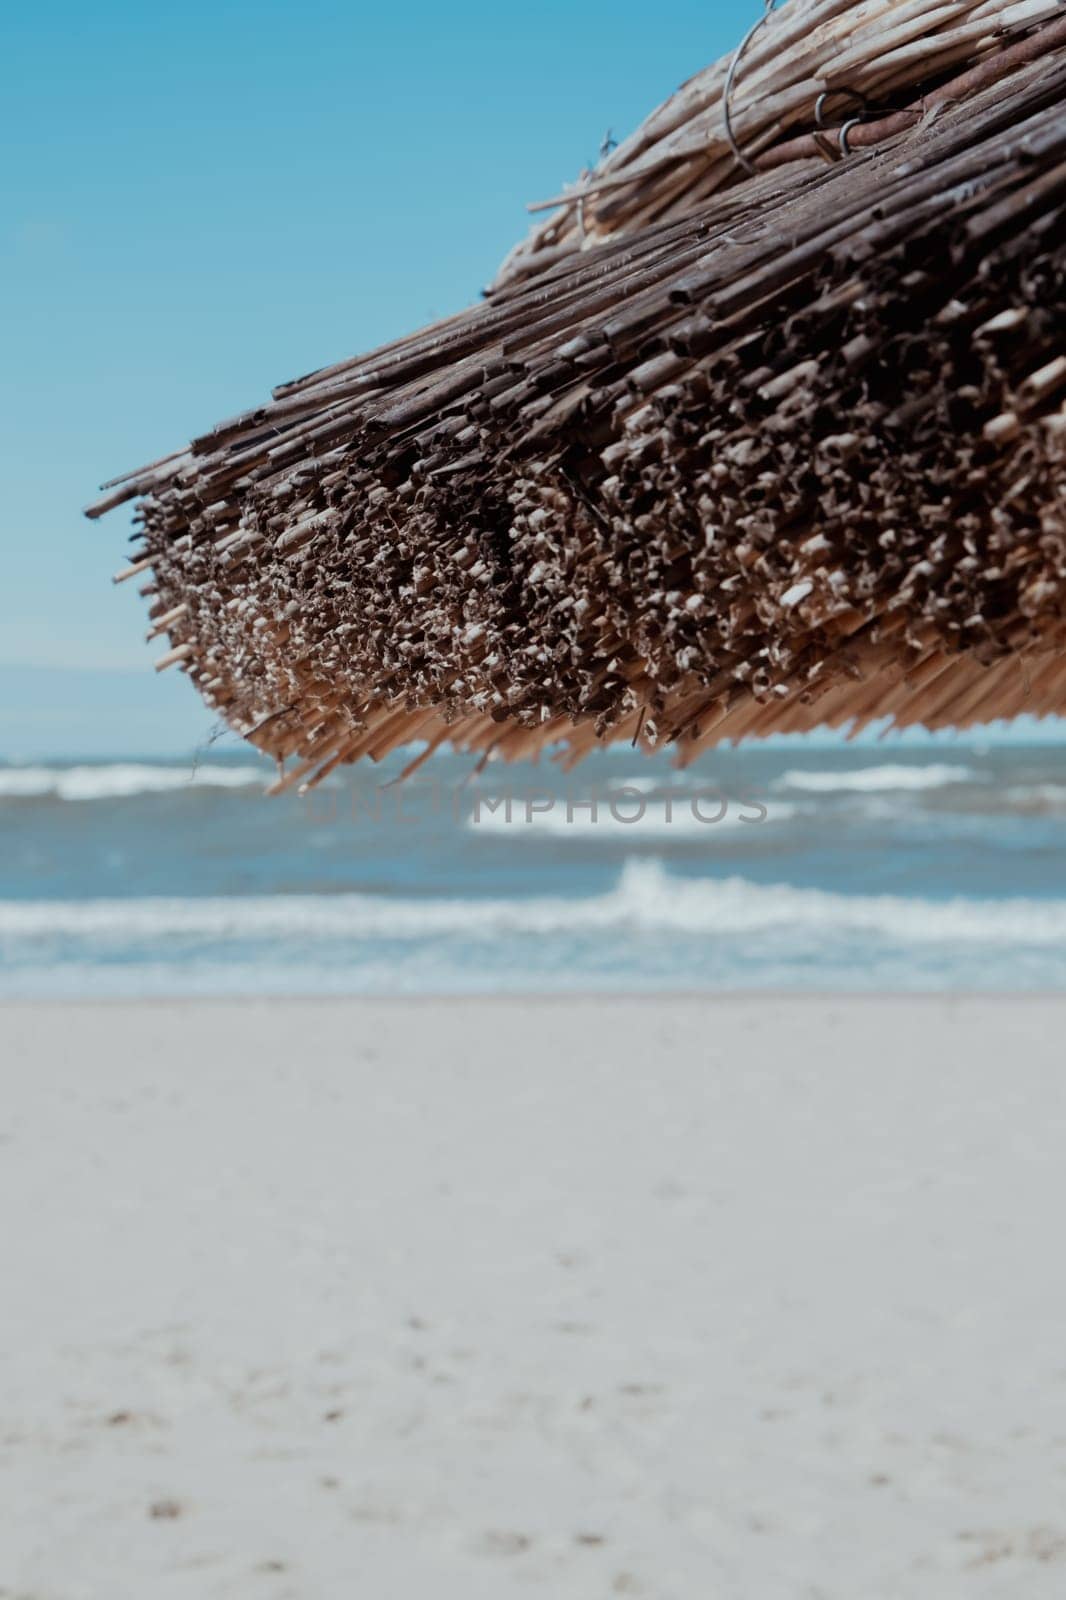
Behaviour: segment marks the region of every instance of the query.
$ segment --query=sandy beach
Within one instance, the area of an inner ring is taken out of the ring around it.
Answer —
[[[0,1130],[2,1349],[0,1353],[0,1594],[7,1600],[195,1600],[217,1596],[466,1600],[632,1596],[674,1600],[946,1600],[954,1595],[1052,1600],[1066,1589],[1066,1292],[1061,1265],[1066,1192],[1066,999],[780,999],[159,1003],[3,1007]]]

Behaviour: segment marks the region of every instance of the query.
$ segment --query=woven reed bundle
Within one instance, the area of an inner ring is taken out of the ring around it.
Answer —
[[[1066,194],[1066,51],[1052,27],[1042,53],[919,127],[839,163],[795,159],[713,198],[691,215],[579,255],[471,311],[373,354],[280,387],[271,403],[214,430],[185,451],[120,483],[90,514],[138,496],[144,551],[128,573],[151,570],[153,633],[170,635],[162,665],[179,663],[232,725],[289,767],[279,783],[315,782],[336,766],[418,739],[520,757],[562,740],[575,760],[601,740],[675,741],[682,761],[721,739],[884,717],[935,727],[1066,708],[1066,409],[1064,198]]]
[[[554,214],[509,254],[496,277],[495,289],[554,265],[574,251],[690,214],[713,194],[746,178],[729,138],[730,125],[743,161],[758,169],[775,164],[797,139],[829,159],[840,153],[840,128],[850,149],[879,141],[885,116],[902,131],[949,98],[959,77],[991,64],[1040,25],[1063,16],[1062,0],[1023,0],[1007,6],[995,0],[792,0],[781,10],[768,10],[738,53],[701,71],[660,107],[593,172],[586,171],[561,197],[529,207]],[[735,75],[726,96],[729,68]]]

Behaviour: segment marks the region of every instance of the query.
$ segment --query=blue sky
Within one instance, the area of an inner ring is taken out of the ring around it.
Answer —
[[[274,383],[395,336],[473,301],[501,256],[528,225],[523,202],[551,195],[594,157],[608,124],[623,134],[680,81],[734,41],[754,6],[675,0],[656,14],[623,0],[517,6],[468,0],[455,4],[226,3],[62,3],[7,8],[0,29],[0,259],[5,325],[0,334],[3,584],[0,594],[0,663],[144,670],[142,603],[108,583],[123,557],[129,522],[124,511],[93,527],[79,516],[99,481],[182,444],[191,433],[261,398]]]

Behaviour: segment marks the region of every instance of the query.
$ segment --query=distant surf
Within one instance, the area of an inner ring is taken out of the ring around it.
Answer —
[[[779,884],[761,885],[739,877],[690,879],[670,874],[656,860],[627,861],[614,887],[605,894],[575,897],[471,898],[456,899],[355,894],[0,902],[0,940],[68,938],[124,944],[172,939],[214,941],[269,939],[372,941],[454,937],[488,940],[503,935],[615,932],[728,936],[783,929],[801,939],[814,935],[861,934],[920,943],[1066,945],[1066,902],[1019,899],[984,901],[958,898],[945,902],[890,896],[851,895]]]
[[[657,992],[745,988],[1030,989],[1066,987],[1066,748],[962,748],[925,763],[911,752],[754,747],[713,752],[680,772],[663,759],[637,767],[629,749],[606,753],[569,772],[554,764],[478,767],[469,757],[441,752],[408,785],[394,786],[404,758],[335,775],[312,799],[262,797],[272,770],[249,755],[206,753],[193,762],[121,759],[0,765],[0,991],[2,995],[305,993]]]
[[[775,787],[819,793],[845,792],[849,791],[878,792],[933,789],[970,781],[975,775],[973,769],[963,765],[936,764],[918,765],[887,764],[850,770],[823,771],[799,769],[787,770],[777,781]]]
[[[233,788],[265,787],[269,779],[266,768],[215,763],[170,765],[139,763],[111,763],[62,766],[33,765],[0,767],[0,799],[56,798],[63,801],[88,802],[209,787]]]

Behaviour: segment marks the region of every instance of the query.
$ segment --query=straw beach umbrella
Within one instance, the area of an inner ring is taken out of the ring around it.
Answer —
[[[269,402],[195,439],[188,449],[111,485],[90,516],[135,498],[142,547],[123,577],[142,573],[164,666],[179,665],[232,726],[283,763],[282,787],[416,740],[520,757],[560,742],[574,761],[603,741],[672,742],[683,762],[720,740],[884,718],[935,727],[1066,709],[1066,250],[1066,19],[1059,4],[794,0],[768,15],[734,56],[696,77],[602,164],[562,196],[505,264],[482,305],[380,350],[279,387]]]

